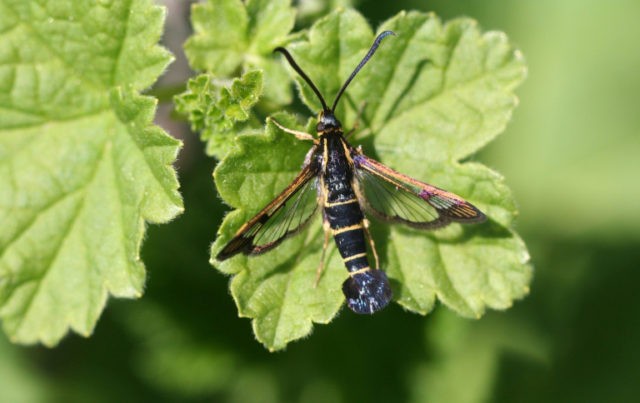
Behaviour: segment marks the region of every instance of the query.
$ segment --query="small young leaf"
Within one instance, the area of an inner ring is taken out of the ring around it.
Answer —
[[[16,342],[55,345],[69,328],[85,336],[91,333],[109,295],[131,298],[141,296],[145,275],[139,252],[146,222],[166,222],[181,212],[182,205],[175,173],[172,168],[180,143],[152,124],[156,101],[137,92],[151,85],[172,59],[167,51],[156,45],[162,30],[164,11],[147,0],[124,2],[29,2],[0,0],[0,75],[3,89],[0,93],[0,197],[0,312],[6,332]]]
[[[188,117],[193,131],[199,131],[203,140],[207,141],[207,153],[220,159],[228,152],[231,146],[233,137],[241,128],[240,123],[246,122],[250,116],[250,110],[258,100],[262,92],[262,71],[251,71],[232,81],[230,88],[216,82],[210,74],[202,74],[189,80],[186,92],[175,97],[176,110]]]
[[[265,94],[271,101],[281,104],[289,103],[291,99],[289,80],[281,65],[271,55],[274,48],[287,42],[289,33],[295,23],[295,10],[290,6],[291,0],[249,0],[244,3],[240,0],[210,0],[203,3],[194,5],[192,9],[192,21],[195,33],[185,44],[185,52],[192,67],[197,70],[204,70],[218,77],[230,77],[241,68],[245,70],[260,69],[266,71]]]
[[[474,22],[468,19],[455,20],[443,26],[434,15],[420,13],[401,13],[382,25],[380,30],[393,29],[398,36],[386,38],[376,54],[350,86],[336,114],[348,131],[362,102],[367,102],[360,127],[371,132],[371,136],[350,141],[355,144],[365,142],[364,152],[411,176],[459,194],[478,206],[490,218],[487,223],[464,226],[456,224],[437,231],[423,231],[372,221],[372,231],[378,247],[382,266],[392,281],[396,301],[410,310],[424,314],[431,310],[437,298],[462,315],[477,317],[488,307],[504,309],[527,292],[531,274],[528,254],[524,243],[510,228],[516,213],[514,201],[501,176],[478,163],[460,162],[503,131],[517,102],[512,90],[523,80],[526,70],[520,53],[510,45],[502,33],[481,33]],[[334,248],[330,246],[325,271],[317,289],[313,287],[322,241],[319,220],[305,232],[285,242],[273,251],[258,257],[236,257],[218,264],[221,270],[235,275],[231,287],[241,315],[253,318],[256,337],[270,349],[283,348],[287,341],[309,334],[312,322],[328,322],[343,299],[339,285],[348,276]],[[229,214],[220,229],[220,235],[212,249],[213,257],[243,222],[257,212],[293,179],[309,147],[268,125],[265,137],[240,137],[238,148],[218,165],[215,176],[221,197],[237,210]],[[310,29],[308,41],[295,42],[287,47],[330,103],[337,91],[371,45],[374,35],[362,16],[352,10],[340,10],[319,21]],[[315,96],[303,81],[296,77],[304,103],[316,113],[320,106]]]

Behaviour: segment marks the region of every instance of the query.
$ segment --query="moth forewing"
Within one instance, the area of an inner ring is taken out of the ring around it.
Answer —
[[[310,163],[305,165],[301,171],[288,187],[252,218],[239,228],[234,236],[216,256],[217,261],[222,261],[240,253],[251,255],[264,253],[275,247],[288,237],[294,235],[310,221],[317,207],[316,188],[315,179],[318,174],[318,168],[316,164]]]

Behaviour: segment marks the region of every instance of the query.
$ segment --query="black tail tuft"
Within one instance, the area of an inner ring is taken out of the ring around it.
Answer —
[[[356,313],[361,314],[372,314],[384,308],[390,301],[392,297],[392,292],[386,274],[380,270],[369,270],[354,275],[345,281],[342,288],[349,308]]]

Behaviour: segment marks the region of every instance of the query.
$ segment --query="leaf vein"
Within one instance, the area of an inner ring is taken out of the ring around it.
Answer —
[[[100,90],[100,87],[93,81],[81,74],[80,71],[75,68],[73,64],[65,59],[63,53],[60,52],[51,45],[51,41],[46,38],[43,38],[41,34],[31,25],[31,21],[24,20],[20,20],[20,23],[31,33],[33,38],[37,40],[38,43],[49,51],[52,55],[56,57],[69,72],[73,72],[76,77],[81,77],[83,82],[88,87],[96,90]],[[12,10],[18,19],[19,14]],[[13,8],[9,5],[7,5],[8,8]]]
[[[62,250],[62,246],[75,225],[81,212],[85,207],[86,198],[81,198],[81,204],[76,210],[74,214],[69,221],[69,223],[60,236],[60,241],[55,249],[54,255],[49,259],[49,263],[46,263],[40,280],[36,282],[36,286],[24,307],[18,321],[16,332],[20,331],[24,325],[29,313],[31,310],[36,297],[47,277],[51,272],[51,270],[55,262]],[[84,187],[85,188],[95,179],[101,162],[99,160],[94,166],[93,172],[91,174]],[[104,158],[104,153],[106,153],[108,142],[105,142],[102,155],[100,160]],[[67,321],[66,326],[70,325],[69,321]]]
[[[118,41],[118,48],[116,49],[115,56],[111,73],[111,82],[108,84],[113,85],[117,82],[116,80],[116,76],[119,70],[119,65],[121,60],[122,54],[124,48],[124,44],[128,36],[132,15],[131,10],[132,4],[131,0],[129,0],[127,5],[125,6],[126,10],[127,18],[125,25],[125,29],[120,41]]]
[[[456,287],[454,282],[446,268],[447,266],[445,262],[444,256],[441,249],[441,245],[438,241],[433,244],[436,246],[435,250],[439,259],[438,259],[441,264],[436,266],[441,275],[440,281],[444,281],[444,286],[447,287],[452,295],[451,296],[456,298],[462,303],[464,307],[471,311],[473,311],[467,301],[464,297],[459,291]],[[438,298],[444,302],[446,299],[443,294],[443,289],[444,287],[440,285],[437,289]]]
[[[410,44],[414,39],[418,32],[418,28],[412,32],[411,37],[406,41],[405,45],[402,49],[400,55],[396,60],[396,63],[392,63],[392,70],[388,80],[385,82],[385,86],[383,90],[383,94],[379,99],[387,99],[387,94],[391,88],[391,84],[398,68],[401,64],[400,62],[405,56]],[[377,103],[376,111],[374,113],[376,114],[382,103]],[[398,97],[401,98],[405,94],[399,94]]]
[[[276,322],[274,334],[274,342],[278,340],[277,335],[281,328],[280,325],[284,318],[282,306],[283,307],[287,306],[284,302],[287,298],[290,291],[290,284],[294,274],[292,273],[287,276],[287,281],[286,281],[284,294],[282,300],[283,302],[280,309],[278,311],[279,313]],[[316,236],[307,236],[304,241],[299,253],[296,254],[295,259],[292,265],[294,269],[299,265],[301,258],[303,254],[302,251],[307,251],[309,246],[316,238],[319,234],[321,230],[315,230]]]

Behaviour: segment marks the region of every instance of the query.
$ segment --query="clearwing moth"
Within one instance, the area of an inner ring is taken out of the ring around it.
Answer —
[[[322,273],[326,249],[332,235],[349,274],[342,287],[349,309],[360,314],[372,314],[384,308],[392,299],[392,291],[386,274],[380,268],[374,242],[368,230],[369,225],[365,212],[385,221],[404,224],[414,228],[431,229],[440,228],[453,222],[472,223],[484,221],[486,216],[475,206],[454,194],[402,174],[364,155],[360,148],[355,148],[348,143],[340,122],[334,114],[338,101],[352,80],[373,55],[384,38],[395,34],[391,31],[384,31],[377,36],[370,49],[344,83],[329,108],[319,90],[286,49],[280,47],[273,50],[283,54],[291,66],[311,88],[322,105],[316,128],[317,136],[286,128],[273,121],[281,130],[313,143],[300,172],[290,185],[254,217],[242,226],[216,257],[219,262],[237,254],[256,255],[273,249],[288,237],[298,233],[311,219],[318,208],[322,211],[324,234],[324,245],[316,282]],[[370,266],[367,251],[367,240],[374,258],[375,268]]]

